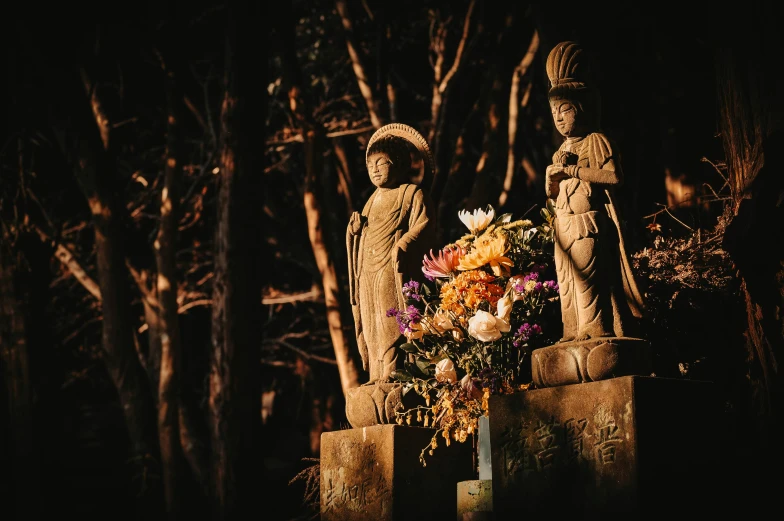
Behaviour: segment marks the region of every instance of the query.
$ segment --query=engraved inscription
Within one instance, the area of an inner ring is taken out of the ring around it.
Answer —
[[[322,468],[321,514],[330,514],[329,518],[341,519],[352,511],[351,518],[358,518],[369,511],[385,514],[391,509],[391,484],[383,473],[380,473],[377,446],[373,444],[364,445],[350,440],[341,440],[338,449],[342,465],[330,468]]]
[[[564,421],[564,429],[566,442],[565,446],[566,454],[566,462],[571,463],[583,457],[585,430],[587,423],[587,419],[580,419],[570,418]]]
[[[369,477],[354,476],[354,480],[346,480],[347,471],[343,466],[337,469],[325,471],[326,487],[322,501],[322,513],[347,510],[356,512],[360,512],[367,509],[376,503],[380,503],[378,512],[386,512],[390,497],[390,489],[383,476]]]
[[[605,406],[600,406],[592,418],[571,417],[563,419],[551,417],[548,421],[540,420],[535,423],[523,421],[516,425],[506,427],[501,435],[502,441],[501,445],[504,471],[508,478],[520,473],[541,472],[556,468],[561,468],[584,463],[599,465],[615,464],[623,439],[621,428],[616,422],[611,412]]]
[[[555,460],[561,449],[558,438],[558,432],[561,425],[552,419],[548,422],[542,422],[541,420],[534,431],[534,436],[536,443],[536,457],[537,469],[541,471],[555,466]]]
[[[594,446],[596,450],[597,461],[603,464],[610,464],[615,462],[616,451],[622,439],[619,432],[619,428],[616,424],[611,412],[604,407],[599,407],[595,416],[596,429]]]

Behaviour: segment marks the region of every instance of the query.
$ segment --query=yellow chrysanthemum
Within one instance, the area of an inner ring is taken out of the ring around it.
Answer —
[[[505,256],[509,246],[504,235],[499,235],[488,239],[476,242],[472,251],[461,258],[458,270],[473,270],[488,265],[496,276],[504,276],[508,275],[513,264],[512,260]]]

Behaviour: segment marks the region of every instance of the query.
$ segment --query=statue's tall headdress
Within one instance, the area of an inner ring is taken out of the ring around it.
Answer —
[[[434,173],[434,160],[426,140],[420,133],[410,126],[399,123],[391,123],[380,128],[373,134],[368,143],[366,150],[366,161],[371,153],[382,151],[388,153],[392,158],[399,157],[405,157],[410,162],[406,145],[399,140],[401,138],[411,144],[420,152],[424,166],[424,172],[421,184],[422,188],[429,189]],[[405,162],[400,167],[409,168]]]
[[[566,94],[570,91],[582,91],[592,89],[594,84],[591,67],[587,56],[582,47],[577,42],[568,41],[557,44],[550,52],[546,63],[546,70],[550,85],[549,96],[555,96]]]

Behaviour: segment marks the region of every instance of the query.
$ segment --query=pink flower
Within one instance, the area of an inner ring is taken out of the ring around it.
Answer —
[[[461,258],[465,253],[463,249],[456,246],[452,246],[439,251],[436,256],[431,249],[430,254],[424,256],[422,270],[424,274],[428,279],[432,280],[436,278],[448,278],[456,269],[459,264]]]

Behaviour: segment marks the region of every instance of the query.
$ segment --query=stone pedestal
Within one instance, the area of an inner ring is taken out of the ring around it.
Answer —
[[[452,442],[448,448],[442,438],[432,457],[426,454],[426,466],[422,466],[418,456],[428,444],[435,430],[426,428],[391,425],[374,426],[323,433],[321,440],[320,477],[320,520],[324,521],[441,519],[456,520],[457,483],[474,478],[471,443]]]
[[[627,376],[599,381],[534,390],[490,398],[489,407],[492,454],[494,512],[497,519],[530,519],[532,515],[545,515],[549,518],[594,518],[607,514],[629,514],[637,518],[691,514],[706,514],[720,500],[714,496],[717,479],[725,479],[719,468],[720,402],[713,384],[708,382],[637,376]]]
[[[634,375],[645,376],[650,375],[652,369],[650,344],[647,340],[627,337],[600,337],[577,341],[561,342],[553,345],[537,349],[532,352],[532,369],[534,385],[539,388],[598,381],[611,378]]]

